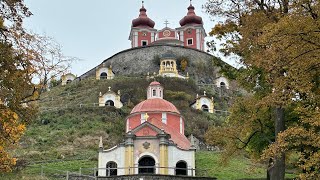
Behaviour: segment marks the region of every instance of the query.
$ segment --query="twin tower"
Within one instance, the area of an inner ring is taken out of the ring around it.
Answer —
[[[203,24],[202,18],[196,15],[194,6],[190,2],[187,15],[180,20],[180,27],[173,29],[166,27],[161,30],[154,29],[155,22],[147,16],[146,9],[143,4],[141,5],[139,17],[133,20],[130,34],[129,39],[131,43],[132,48],[145,46],[152,45],[164,45],[166,44],[183,46],[200,50],[204,52],[205,43],[204,38],[206,37],[206,33]]]

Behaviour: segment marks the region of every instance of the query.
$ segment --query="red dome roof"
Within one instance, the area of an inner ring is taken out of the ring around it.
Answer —
[[[189,8],[188,6],[188,11],[187,16],[186,16],[182,19],[181,19],[179,23],[180,23],[181,26],[183,26],[187,24],[203,24],[202,18],[196,15],[194,11],[195,7],[190,4]]]
[[[138,26],[153,28],[155,24],[155,22],[149,18],[147,16],[146,11],[147,11],[144,7],[143,5],[141,9],[140,8],[140,13],[138,18],[134,19],[132,22],[132,27],[140,27]]]
[[[144,101],[143,101],[137,105],[132,109],[131,114],[141,112],[172,112],[180,114],[180,113],[174,105],[170,102],[160,98],[155,98],[151,99],[148,99]]]

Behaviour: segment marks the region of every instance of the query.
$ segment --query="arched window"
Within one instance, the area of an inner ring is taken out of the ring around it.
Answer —
[[[178,162],[177,162],[175,171],[175,175],[187,175],[187,163],[184,161],[180,161]]]
[[[69,78],[66,82],[66,84],[68,84],[72,82],[71,78],[70,80]]]
[[[220,87],[222,88],[226,88],[226,86],[225,82],[220,82]]]
[[[100,79],[107,79],[107,73],[106,72],[102,72],[100,75]]]
[[[107,168],[106,173],[107,176],[116,176],[117,174],[117,163],[116,163],[112,161],[111,161],[107,163],[106,168]]]
[[[108,100],[107,102],[106,100],[105,106],[114,106],[114,102],[112,100]]]
[[[138,173],[141,174],[155,174],[155,160],[151,157],[149,156],[145,156],[141,158],[138,163],[139,163],[138,166]]]
[[[209,112],[209,107],[206,105],[202,105],[201,109],[206,112]]]
[[[153,96],[156,96],[156,90],[152,90]]]

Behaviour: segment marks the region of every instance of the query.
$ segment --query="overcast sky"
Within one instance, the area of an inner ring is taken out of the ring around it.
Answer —
[[[72,65],[71,72],[79,76],[99,64],[104,60],[120,51],[130,48],[130,42],[128,39],[131,26],[131,21],[139,16],[139,10],[141,6],[141,1],[135,0],[93,0],[89,1],[77,0],[25,0],[26,4],[34,15],[25,21],[25,27],[34,32],[47,35],[54,38],[63,48],[63,53],[68,56],[73,56],[82,60]],[[145,0],[145,6],[148,17],[155,21],[155,29],[163,29],[165,20],[170,21],[168,27],[174,28],[179,27],[179,22],[187,13],[187,8],[190,4],[189,0]],[[192,3],[195,7],[196,14],[202,17],[204,22],[204,27],[207,33],[208,33],[217,21],[212,21],[208,14],[207,15],[201,7],[207,0],[193,0]]]

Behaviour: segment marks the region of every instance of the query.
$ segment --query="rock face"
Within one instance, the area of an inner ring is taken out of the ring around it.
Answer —
[[[153,45],[151,46],[141,47],[128,49],[120,52],[103,61],[100,65],[90,70],[84,74],[80,76],[80,80],[86,78],[94,77],[96,72],[97,67],[103,66],[107,67],[112,66],[112,69],[116,76],[146,76],[149,71],[150,75],[154,73],[158,74],[160,66],[159,65],[159,58],[164,54],[168,52],[172,53],[177,59],[185,58],[188,62],[187,68],[185,72],[179,72],[186,74],[187,71],[192,79],[193,78],[198,81],[200,80],[206,83],[213,83],[218,76],[219,67],[212,66],[212,61],[221,61],[221,60],[205,52],[194,49],[181,46],[171,45]]]

